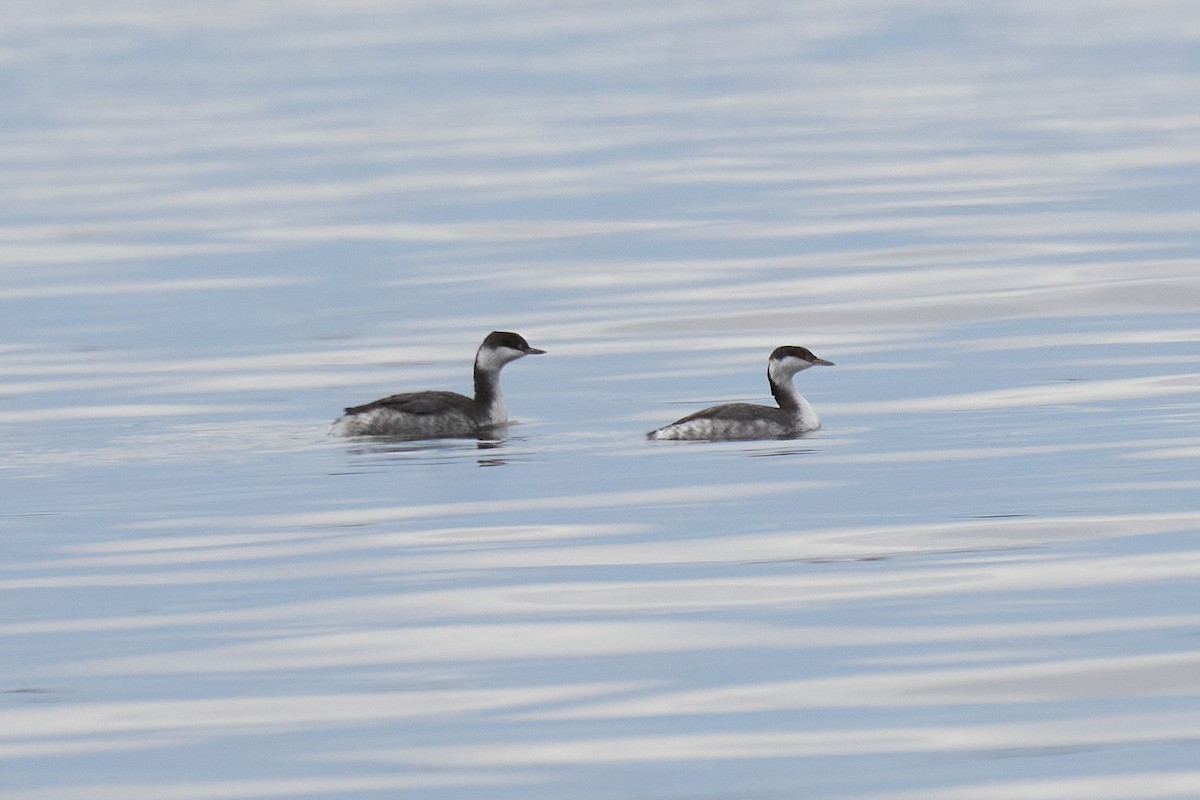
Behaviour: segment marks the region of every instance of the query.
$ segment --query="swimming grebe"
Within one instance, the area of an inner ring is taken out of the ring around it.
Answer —
[[[369,435],[416,438],[472,436],[489,427],[504,424],[508,419],[499,384],[499,373],[505,365],[526,355],[541,354],[546,351],[531,347],[523,337],[513,332],[494,331],[484,339],[477,352],[474,363],[474,398],[447,391],[422,391],[393,395],[359,406],[346,408],[344,415],[335,422],[334,433],[346,436]]]
[[[818,429],[820,425],[819,417],[806,399],[794,389],[792,378],[796,373],[815,365],[832,366],[832,362],[819,358],[806,348],[797,346],[782,346],[775,349],[769,357],[767,374],[771,390],[779,408],[745,403],[734,403],[711,407],[684,417],[671,424],[649,432],[646,437],[653,440],[719,440],[787,438]]]

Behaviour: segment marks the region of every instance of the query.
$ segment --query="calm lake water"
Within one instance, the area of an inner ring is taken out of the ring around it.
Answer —
[[[0,154],[6,189],[0,202],[0,777],[4,800],[244,800],[267,798],[717,799],[1196,798],[1200,789],[1200,18],[1188,3],[605,3],[155,3],[16,3],[0,31]],[[340,408],[406,389],[469,389],[471,355],[490,329],[517,330],[549,354],[510,366],[503,377],[513,425],[504,440],[390,443],[328,437]],[[645,442],[644,432],[708,403],[767,399],[765,356],[778,344],[802,344],[838,364],[796,378],[826,424],[806,439],[744,443]]]

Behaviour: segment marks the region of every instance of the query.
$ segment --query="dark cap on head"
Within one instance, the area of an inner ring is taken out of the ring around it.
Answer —
[[[770,355],[770,360],[781,360],[790,356],[807,362],[814,365],[834,366],[833,362],[822,359],[818,357],[805,347],[785,345],[776,348]]]
[[[503,347],[519,351],[527,354],[544,354],[544,350],[531,347],[525,339],[519,334],[505,331],[492,331],[483,341],[480,346],[494,349]]]

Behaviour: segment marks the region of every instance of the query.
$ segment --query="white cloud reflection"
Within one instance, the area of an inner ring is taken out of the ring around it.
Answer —
[[[885,401],[829,404],[834,413],[853,414],[972,411],[1052,405],[1065,405],[1193,394],[1200,392],[1200,373],[1178,374],[1122,379],[1071,381],[1049,386],[1025,386],[1008,389],[920,398],[907,398]]]
[[[1187,769],[1111,773],[1091,776],[999,781],[987,784],[975,783],[924,790],[920,792],[902,791],[865,795],[862,800],[957,800],[966,796],[978,800],[1059,800],[1063,798],[1085,797],[1096,800],[1165,800],[1171,798],[1192,798],[1200,781],[1200,772]]]
[[[157,294],[180,292],[269,288],[295,285],[306,282],[302,279],[281,276],[261,278],[239,276],[235,277],[152,280],[136,282],[114,281],[93,284],[69,283],[42,284],[25,287],[0,289],[0,300],[15,300],[83,295],[101,296],[108,295]],[[131,253],[124,253],[112,257],[131,258]],[[169,253],[159,252],[160,257]],[[88,258],[97,258],[96,253]]]
[[[1018,747],[1032,751],[1062,748],[1103,748],[1121,744],[1149,744],[1200,738],[1200,725],[1183,713],[1152,717],[1133,714],[1084,719],[1068,719],[1038,723],[949,726],[796,732],[711,733],[632,737],[592,738],[483,744],[457,749],[425,747],[341,754],[341,760],[453,767],[468,763],[480,766],[577,766],[589,764],[631,764],[647,761],[706,761],[796,758],[863,753],[916,753],[950,755],[955,753],[994,752],[998,754]],[[1014,744],[1023,737],[1025,745]]]

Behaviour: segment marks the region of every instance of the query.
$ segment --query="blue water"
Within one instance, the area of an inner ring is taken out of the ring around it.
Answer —
[[[9,99],[0,128],[0,156],[9,189],[0,200],[0,784],[6,800],[321,798],[1175,798],[1199,793],[1200,555],[1200,373],[1195,32],[1186,8],[1153,2],[1096,11],[1083,3],[1001,9],[897,3],[844,6],[562,4],[266,6],[230,1],[192,7],[18,8],[0,33],[0,83]],[[473,350],[489,329],[517,330],[548,353],[504,370],[511,427],[504,441],[340,441],[327,433],[341,407],[416,388],[468,389]],[[645,442],[643,432],[716,401],[767,401],[765,355],[783,343],[804,345],[837,364],[796,377],[826,426],[805,439],[744,443]]]

